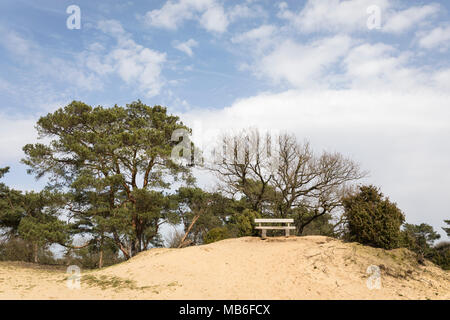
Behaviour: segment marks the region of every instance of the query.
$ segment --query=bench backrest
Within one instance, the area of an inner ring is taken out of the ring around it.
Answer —
[[[294,221],[294,219],[254,219],[254,222],[257,223],[293,223]]]

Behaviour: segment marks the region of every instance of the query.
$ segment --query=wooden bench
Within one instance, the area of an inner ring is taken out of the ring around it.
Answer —
[[[285,230],[285,233],[286,237],[290,237],[290,230],[294,230],[297,228],[294,226],[290,226],[290,224],[294,222],[294,219],[254,219],[254,222],[259,224],[255,228],[255,229],[261,230],[261,238],[264,239],[266,238],[266,231],[269,230]],[[281,224],[288,224],[286,225],[267,225],[263,226],[262,223]]]

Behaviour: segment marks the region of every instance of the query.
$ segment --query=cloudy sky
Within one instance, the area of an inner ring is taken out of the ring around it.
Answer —
[[[198,137],[211,137],[220,131],[252,126],[275,132],[292,131],[302,140],[308,139],[316,151],[338,151],[353,158],[371,173],[365,182],[375,184],[403,210],[409,223],[429,222],[442,233],[443,219],[450,219],[450,146],[450,5],[448,1],[352,0],[288,1],[258,0],[236,1],[211,0],[51,1],[1,0],[0,7],[0,167],[11,166],[11,173],[4,179],[7,184],[20,189],[39,189],[45,182],[35,182],[18,162],[23,155],[21,149],[24,144],[35,141],[36,135],[33,126],[38,118],[74,100],[81,100],[91,105],[122,105],[138,99],[149,105],[163,104],[193,127]],[[72,4],[80,8],[80,24],[78,29],[76,16]]]

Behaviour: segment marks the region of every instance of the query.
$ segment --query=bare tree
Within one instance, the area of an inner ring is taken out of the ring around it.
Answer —
[[[283,134],[273,137],[266,135],[261,135],[257,129],[248,129],[235,134],[222,137],[224,148],[223,159],[210,167],[216,174],[219,179],[222,191],[226,192],[233,196],[244,195],[251,204],[253,209],[261,212],[266,215],[277,217],[295,217],[298,234],[302,233],[304,228],[314,220],[326,214],[336,215],[341,207],[341,200],[353,182],[364,177],[366,173],[361,172],[358,164],[338,153],[323,152],[319,157],[314,154],[308,142],[299,143],[294,135],[288,134]]]
[[[270,189],[273,176],[270,160],[270,143],[268,143],[269,135],[262,136],[257,129],[248,129],[232,135],[224,135],[222,138],[222,156],[219,161],[209,166],[209,169],[214,172],[219,180],[219,190],[233,197],[240,194],[246,197],[255,211],[263,211],[264,203],[269,200]]]

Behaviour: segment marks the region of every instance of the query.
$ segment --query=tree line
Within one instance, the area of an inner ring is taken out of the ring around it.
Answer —
[[[77,100],[40,118],[36,126],[40,142],[23,146],[25,156],[21,161],[36,179],[45,179],[49,182],[41,192],[20,192],[0,183],[0,259],[63,264],[77,263],[89,268],[101,267],[122,261],[152,247],[164,246],[179,247],[208,243],[227,238],[255,235],[253,220],[258,217],[294,218],[297,235],[325,235],[389,249],[404,246],[416,251],[420,259],[429,258],[448,269],[449,263],[449,243],[433,244],[440,236],[427,224],[416,225],[404,224],[404,214],[375,187],[357,185],[358,181],[367,175],[357,163],[337,152],[315,153],[308,142],[300,142],[293,134],[285,133],[271,137],[254,128],[221,136],[223,150],[214,162],[207,162],[202,168],[216,175],[217,185],[213,192],[197,187],[192,168],[199,159],[192,159],[199,154],[192,142],[188,144],[193,150],[180,149],[180,157],[189,155],[187,164],[174,159],[173,151],[186,137],[173,138],[173,132],[179,130],[192,131],[176,116],[168,114],[166,108],[159,106],[150,107],[139,101],[127,105],[105,108],[101,106],[93,107]],[[179,226],[169,239],[164,239],[160,229],[164,225]],[[64,257],[58,260],[53,257],[50,248],[56,244],[64,247]],[[0,179],[10,171],[8,167],[0,169]]]

